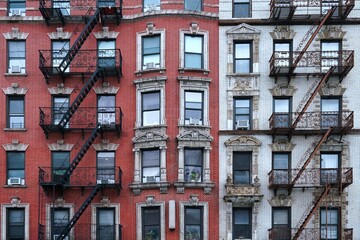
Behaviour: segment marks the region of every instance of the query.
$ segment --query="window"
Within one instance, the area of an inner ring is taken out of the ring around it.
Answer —
[[[335,152],[327,153],[321,152],[321,160],[320,165],[321,171],[320,176],[321,184],[332,183],[338,183],[339,181],[340,174],[339,170],[340,160],[340,153]]]
[[[69,107],[69,96],[53,96],[53,124],[58,125],[61,120],[66,112],[68,111]],[[65,127],[69,127],[68,123]]]
[[[113,152],[97,152],[97,183],[100,184],[114,184],[115,182],[115,153]]]
[[[9,16],[25,16],[26,10],[26,1],[24,0],[9,0],[8,2]]]
[[[22,184],[23,181],[25,177],[25,152],[9,152],[11,151],[7,152],[7,173],[8,185],[18,184]]]
[[[116,118],[115,99],[115,95],[98,95],[97,105],[98,123],[104,125],[116,124]]]
[[[25,209],[23,208],[7,208],[6,212],[7,216],[7,234],[6,239],[9,240],[18,240],[25,239]]]
[[[242,239],[247,238],[245,239],[250,239],[252,238],[251,213],[251,208],[233,208],[233,239]]]
[[[339,226],[339,209],[335,208],[321,208],[320,211],[320,222],[321,240],[332,240],[339,239],[339,230],[338,232]]]
[[[52,237],[51,239],[56,239],[57,235],[58,237],[66,227],[69,222],[69,209],[67,208],[52,208],[52,229],[51,233]]]
[[[115,0],[98,0],[97,3],[98,7],[115,7],[116,5],[116,4]]]
[[[144,183],[155,182],[159,182],[160,180],[160,150],[158,149],[154,149],[150,150],[143,150],[142,153],[142,182]]]
[[[149,69],[160,68],[160,35],[156,35],[152,36],[146,36],[142,37],[142,69],[144,70]]]
[[[251,182],[251,163],[252,153],[250,152],[233,152],[233,183],[236,184],[250,184]]]
[[[185,91],[185,124],[189,124],[196,125],[202,124],[203,120],[203,92],[187,91]]]
[[[233,0],[233,17],[236,18],[244,18],[251,17],[250,10],[250,0]]]
[[[25,73],[26,65],[26,57],[25,59],[26,54],[25,45],[25,41],[21,41],[9,40],[8,42],[7,40],[8,50],[8,73]]]
[[[234,58],[234,72],[237,73],[251,73],[252,71],[252,44],[249,42],[238,42],[234,44],[235,51]]]
[[[195,68],[202,69],[203,67],[203,36],[195,35],[196,36],[190,35],[185,35],[185,45],[184,50],[185,48],[185,54],[184,67],[187,68]]]
[[[321,120],[322,128],[336,127],[341,126],[341,117],[340,113],[341,105],[341,98],[337,97],[333,97],[329,98],[322,98],[321,101]]]
[[[291,238],[291,225],[290,208],[284,208],[278,207],[280,208],[273,208],[272,211],[272,226],[271,239],[276,240],[287,240]]]
[[[202,176],[203,170],[202,172],[203,160],[203,150],[201,149],[185,149],[185,153],[184,151],[185,157],[185,182],[201,182],[202,180]]]
[[[60,9],[61,14],[66,16],[70,15],[70,0],[53,0],[53,8],[57,8]]]
[[[116,233],[115,224],[115,208],[97,208],[97,214],[96,235],[96,239],[100,240],[103,239],[111,240],[115,240]]]
[[[52,41],[52,58],[53,72],[55,73],[57,72],[56,67],[59,67],[65,57],[68,53],[70,47],[69,45],[69,41]],[[64,71],[69,72],[70,68],[69,67]]]
[[[201,207],[191,207],[187,206],[184,208],[185,214],[185,221],[184,219],[185,225],[185,230],[184,228],[185,234],[185,239],[203,239],[203,208]]]
[[[116,59],[115,40],[99,40],[98,43],[98,66],[104,68],[108,68],[115,67],[116,65]]]
[[[196,11],[201,11],[202,9],[202,0],[185,0],[185,5],[184,3],[185,10]]]
[[[291,175],[290,173],[291,169],[289,168],[290,166],[290,153],[278,152],[274,153],[273,154],[273,183],[276,184],[289,184],[291,179],[290,180]]]
[[[338,66],[341,64],[341,60],[339,58],[339,54],[342,49],[341,42],[339,41],[321,41],[321,68],[322,72],[326,72],[333,66]],[[335,69],[336,72],[339,69]]]
[[[146,240],[148,239],[155,240],[159,240],[161,239],[160,218],[160,207],[143,207],[142,210],[142,239]]]
[[[274,49],[276,62],[276,66],[281,67],[290,67],[292,63],[292,42],[286,41],[278,41],[274,42]]]
[[[64,174],[66,172],[70,165],[70,153],[68,152],[54,152],[56,151],[52,152],[52,181],[55,182],[62,182]]]
[[[154,92],[146,92],[142,93],[142,126],[157,125],[161,124],[160,123],[160,93],[161,92],[158,91]]]
[[[24,115],[24,110],[25,106],[24,100],[24,96],[8,96],[8,112],[7,127],[10,128],[17,129],[21,128],[25,128],[24,121],[25,116]]]
[[[251,129],[251,111],[252,111],[251,107],[252,103],[252,99],[242,99],[238,98],[240,99],[234,99],[234,125],[235,129],[241,129],[246,130]]]
[[[291,98],[275,98],[273,99],[274,107],[273,105],[274,113],[274,127],[279,128],[286,128],[290,127],[292,123],[291,112]]]
[[[158,10],[160,10],[160,0],[143,0],[143,12],[153,11]]]

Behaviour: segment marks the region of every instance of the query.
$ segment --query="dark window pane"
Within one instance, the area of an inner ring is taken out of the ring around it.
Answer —
[[[147,55],[148,54],[160,53],[160,36],[156,35],[158,36],[147,37],[143,37],[143,54]]]
[[[65,168],[69,166],[70,158],[69,160],[70,155],[69,152],[52,152],[52,164],[53,168]]]
[[[143,110],[147,110],[158,109],[160,108],[160,105],[159,92],[155,92],[151,93],[143,93]]]
[[[202,7],[202,0],[185,0],[185,10],[200,11],[201,11]]]
[[[243,18],[250,17],[250,4],[249,0],[234,0],[233,13],[233,17],[238,18]]]

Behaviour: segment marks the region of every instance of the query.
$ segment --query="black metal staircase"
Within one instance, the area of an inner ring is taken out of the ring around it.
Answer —
[[[98,186],[95,186],[90,194],[78,210],[74,215],[67,225],[61,233],[57,238],[56,240],[64,240],[68,235],[71,230],[76,223],[84,212],[101,189],[101,185],[96,185]]]

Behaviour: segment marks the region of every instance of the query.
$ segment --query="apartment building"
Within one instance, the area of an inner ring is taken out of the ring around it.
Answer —
[[[359,201],[357,195],[359,188],[359,180],[356,176],[359,166],[359,120],[355,111],[359,111],[357,77],[360,71],[355,66],[358,60],[359,7],[352,1],[277,1],[221,0],[219,4],[219,104],[220,113],[219,138],[219,218],[219,239],[229,240],[242,239],[358,239],[360,234],[358,226]]]
[[[0,122],[1,161],[0,218],[1,239],[87,240],[92,239],[113,240],[217,239],[219,235],[218,176],[218,101],[219,97],[218,72],[218,4],[216,0],[185,0],[175,1],[153,0],[61,0],[43,1],[8,0],[0,3],[0,55],[0,86],[2,90]]]

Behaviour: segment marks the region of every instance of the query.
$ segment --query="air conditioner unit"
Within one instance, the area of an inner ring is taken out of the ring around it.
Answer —
[[[155,176],[146,176],[146,182],[156,182],[156,180]]]
[[[200,123],[200,119],[196,118],[190,118],[189,121],[190,124],[193,125],[199,125]]]
[[[109,179],[106,181],[110,184],[114,184],[115,182],[115,180],[113,179]]]
[[[97,179],[97,184],[102,184],[102,180],[101,179]]]
[[[21,13],[20,9],[12,9],[10,13],[10,16],[20,16],[21,14]]]
[[[246,129],[245,130],[249,129],[249,121],[247,120],[240,120],[236,121],[236,129],[244,129],[242,130]]]
[[[155,68],[155,63],[153,62],[149,62],[147,63],[146,64],[146,69],[151,69]]]
[[[21,178],[9,178],[8,181],[8,185],[20,185],[21,183]]]
[[[11,66],[11,73],[20,73],[21,72],[20,67],[21,66]]]
[[[58,234],[53,236],[53,240],[57,240],[60,235]],[[68,236],[67,235],[64,239],[64,240],[68,240]]]

